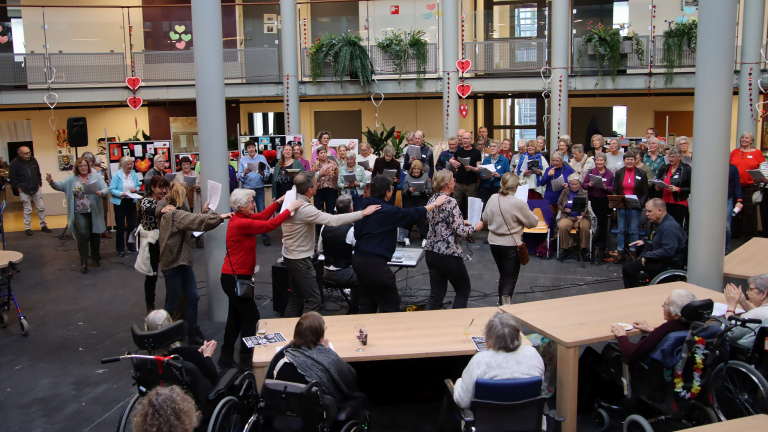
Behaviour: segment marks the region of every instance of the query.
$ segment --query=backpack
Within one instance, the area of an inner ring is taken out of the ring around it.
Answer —
[[[556,240],[553,238],[551,238],[548,245],[546,240],[542,241],[536,248],[535,255],[540,258],[550,258],[554,256],[555,242]]]

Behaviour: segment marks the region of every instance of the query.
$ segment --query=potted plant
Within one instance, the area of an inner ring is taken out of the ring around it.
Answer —
[[[668,23],[668,27],[664,32],[662,59],[665,65],[665,85],[670,84],[674,80],[673,70],[682,64],[684,51],[696,52],[697,30],[697,19],[685,19],[680,21],[672,21]]]
[[[409,31],[395,30],[390,33],[385,32],[385,36],[382,40],[377,40],[377,47],[385,54],[389,55],[393,61],[394,70],[398,73],[398,81],[401,80],[403,72],[405,72],[409,60],[416,59],[416,83],[418,88],[422,88],[424,77],[426,73],[427,55],[427,41],[424,37],[426,33],[422,30],[413,30]]]
[[[626,36],[621,36],[621,31],[625,30],[629,27],[622,26],[615,28],[609,28],[601,24],[593,27],[591,20],[586,32],[582,37],[582,44],[586,46],[588,55],[595,55],[597,59],[598,78],[602,76],[603,68],[610,68],[612,80],[615,82],[617,72],[624,64],[624,60],[626,56],[634,52],[638,60],[642,63],[644,62],[644,44],[637,34],[630,30]],[[578,61],[580,69],[583,65],[583,49],[578,49]]]
[[[407,133],[406,131],[401,132],[399,139],[395,135],[395,126],[388,129],[382,122],[382,131],[371,130],[368,126],[366,131],[362,132],[375,155],[382,156],[384,147],[389,144],[393,145],[396,152],[394,156],[396,159],[400,157],[402,153],[402,143]]]
[[[362,86],[370,85],[372,79],[373,69],[368,52],[362,44],[362,37],[358,35],[347,34],[337,35],[326,33],[315,41],[310,51],[310,73],[313,83],[316,83],[318,77],[322,76],[325,62],[330,62],[333,70],[332,79],[338,79],[343,87],[343,79],[347,74],[353,79],[358,79]]]

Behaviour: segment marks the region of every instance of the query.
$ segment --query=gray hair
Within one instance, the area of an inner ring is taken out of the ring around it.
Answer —
[[[527,146],[527,140],[520,138],[522,139],[518,139],[516,145],[519,150],[520,146]]]
[[[550,157],[550,161],[556,158],[562,161],[563,160],[563,156],[561,152],[557,151],[556,151],[552,153]]]
[[[657,137],[654,136],[654,137],[649,138],[647,141],[648,145],[649,144],[652,142],[656,142],[654,143],[660,144],[660,143]]]
[[[415,132],[408,132],[406,135],[406,140],[410,140],[413,139]]]
[[[165,309],[158,309],[150,312],[145,319],[145,331],[155,331],[172,324],[172,318]],[[161,347],[152,351],[151,354],[156,355],[165,355],[168,351],[168,349],[180,346],[180,342],[175,342],[166,347]]]
[[[248,198],[255,196],[255,191],[251,189],[241,188],[236,188],[231,194],[229,200],[230,207],[236,212],[240,211],[248,205]]]
[[[350,159],[351,158],[356,159],[356,155],[355,152],[350,150],[346,154],[346,159]]]
[[[567,180],[568,182],[569,183],[574,180],[578,180],[580,183],[582,180],[580,174],[574,173],[570,175]]]
[[[574,144],[571,149],[573,153],[574,152],[578,152],[576,151],[583,153],[584,151],[584,146],[581,144]]]
[[[382,153],[382,155],[385,156],[393,156],[395,155],[395,151],[394,147],[390,144],[388,144],[383,148]]]
[[[675,146],[674,146],[669,149],[668,154],[674,154],[680,157],[682,156],[682,152],[679,147]]]
[[[454,142],[458,143],[458,137],[454,136],[450,136],[452,137],[449,137],[447,141],[450,143],[450,142]]]
[[[154,164],[158,164],[156,163],[161,159],[165,161],[167,161],[167,159],[165,155],[161,154],[158,154],[154,156],[153,161]]]
[[[680,136],[675,140],[675,144],[678,145],[681,141],[685,141],[689,143],[690,145],[690,141],[688,137],[686,136]]]
[[[413,132],[414,138],[416,134],[418,134],[422,137],[420,138],[424,138],[424,132],[421,130],[417,130]]]
[[[298,195],[305,195],[308,190],[312,188],[314,184],[315,172],[313,171],[302,171],[297,174],[294,178],[294,183]]]
[[[510,314],[505,312],[496,312],[486,324],[484,331],[486,341],[489,342],[492,350],[504,352],[514,352],[521,346],[521,330],[520,325],[516,319]]]
[[[353,205],[352,196],[345,194],[338,197],[335,204],[337,213],[342,214],[351,213]]]
[[[603,160],[607,162],[607,156],[603,153],[597,153],[594,157],[595,160],[599,159],[597,158],[602,158]]]
[[[87,151],[82,154],[82,157],[87,160],[93,164],[95,157],[93,153],[89,151]]]
[[[752,140],[753,144],[755,140],[755,136],[750,132],[744,132],[744,133],[740,135],[740,139],[745,137],[749,137]]]
[[[755,276],[748,279],[748,284],[758,290],[764,293],[768,291],[768,274],[763,274]]]
[[[678,289],[671,292],[668,299],[668,307],[670,311],[673,315],[680,315],[683,307],[689,303],[697,300],[696,296],[690,292],[682,289]]]
[[[135,159],[130,156],[124,156],[120,159],[119,164],[119,166],[122,168],[126,162],[130,162],[132,167]]]

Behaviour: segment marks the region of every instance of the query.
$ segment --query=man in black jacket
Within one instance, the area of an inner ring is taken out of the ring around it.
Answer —
[[[648,220],[654,227],[649,238],[638,240],[629,246],[637,246],[646,245],[645,249],[638,259],[624,264],[622,268],[622,272],[625,288],[638,286],[639,273],[643,271],[652,278],[662,272],[671,268],[682,268],[686,265],[687,237],[680,225],[667,213],[665,202],[659,198],[655,198],[648,201],[646,205],[646,213]]]
[[[41,227],[41,231],[51,234],[51,230],[47,226],[45,219],[45,210],[42,198],[41,185],[42,187],[42,178],[39,165],[37,161],[32,155],[29,147],[23,146],[17,150],[18,156],[11,163],[9,169],[9,179],[14,194],[19,196],[23,205],[23,218],[26,234],[29,236],[33,235],[31,227],[32,202],[37,209]]]

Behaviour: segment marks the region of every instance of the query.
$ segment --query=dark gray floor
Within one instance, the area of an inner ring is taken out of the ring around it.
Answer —
[[[53,235],[37,232],[31,237],[18,233],[7,234],[7,249],[23,252],[24,260],[19,266],[21,273],[14,275],[13,284],[22,310],[27,316],[31,329],[28,338],[21,335],[13,309],[8,313],[12,323],[0,332],[0,415],[4,431],[97,431],[112,430],[124,405],[135,394],[128,362],[100,365],[99,359],[135,350],[130,337],[130,324],[142,322],[145,312],[143,296],[143,276],[132,268],[136,256],[117,257],[113,240],[102,240],[102,268],[92,270],[86,275],[80,275],[75,241],[57,239],[60,229]],[[618,289],[622,287],[619,266],[587,266],[583,269],[574,261],[562,263],[532,257],[531,262],[523,268],[513,300],[516,303]],[[487,246],[481,243],[486,234],[480,233],[477,243],[469,246],[474,258],[466,263],[473,285],[470,307],[495,305],[498,274]],[[256,275],[261,317],[273,317],[269,266],[280,256],[280,233],[272,232],[272,247],[258,246],[258,261],[263,270]],[[208,322],[207,289],[203,249],[195,249],[195,269],[202,298],[199,305],[201,327],[206,336],[221,342],[224,324]],[[408,303],[423,303],[430,290],[426,266],[423,262],[415,269],[398,273],[399,285],[405,287]],[[401,410],[415,430],[421,430],[434,419],[419,417],[423,410],[394,406],[381,410],[396,415]],[[406,430],[411,427],[393,426],[398,422],[388,417],[373,430]],[[164,283],[162,277],[158,283],[158,307],[164,297]],[[339,305],[327,303],[328,310],[339,310]],[[448,301],[453,296],[449,288]]]

